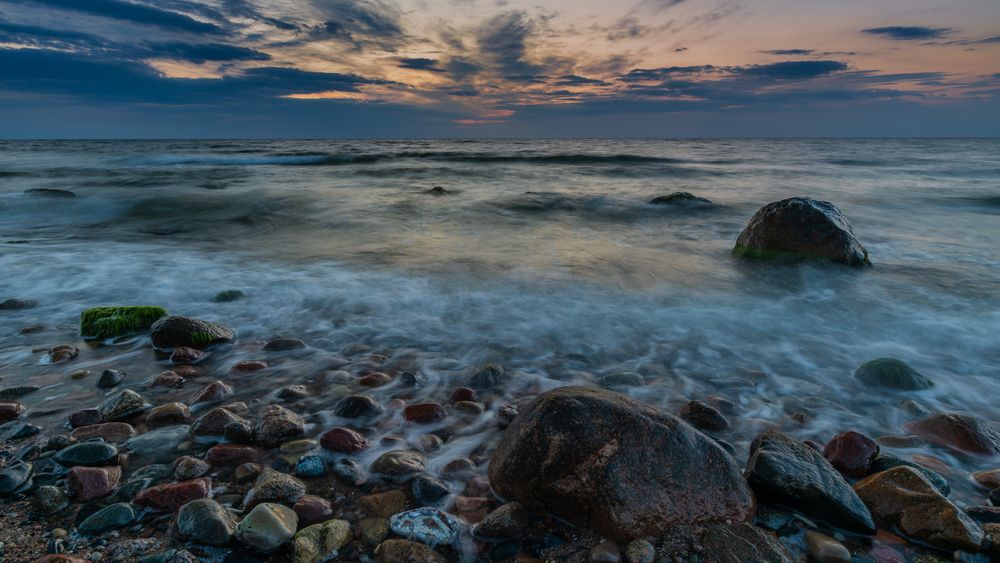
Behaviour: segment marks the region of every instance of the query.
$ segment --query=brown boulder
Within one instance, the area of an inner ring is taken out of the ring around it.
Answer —
[[[857,483],[854,488],[858,495],[871,511],[876,521],[881,527],[898,530],[910,538],[947,550],[977,551],[983,539],[983,531],[975,522],[946,498],[922,475],[915,468],[900,466],[871,476]]]
[[[67,473],[67,484],[68,488],[79,502],[83,502],[104,497],[111,493],[119,483],[122,473],[121,468],[117,466],[95,467],[75,466]]]
[[[863,434],[853,431],[849,431],[837,435],[828,442],[823,450],[823,455],[838,471],[847,476],[860,479],[868,474],[870,466],[879,453],[879,445]]]
[[[734,460],[719,445],[677,418],[615,392],[598,388],[565,387],[546,392],[531,402],[508,427],[489,465],[490,482],[499,496],[521,503],[531,511],[548,511],[615,541],[624,541],[661,534],[676,526],[709,524],[722,521],[745,522],[754,516],[754,499]]]
[[[1000,454],[1000,431],[989,421],[979,416],[974,415],[950,413],[938,414],[907,424],[906,429],[928,442],[935,445],[962,452],[983,455],[995,455]]]
[[[354,430],[342,427],[335,427],[322,435],[320,438],[320,445],[324,448],[336,452],[347,453],[351,453],[363,450],[369,446],[369,442],[360,434]]]
[[[161,485],[141,490],[132,501],[136,506],[158,512],[174,512],[186,503],[198,499],[208,497],[212,482],[207,478],[200,478],[192,480]]]

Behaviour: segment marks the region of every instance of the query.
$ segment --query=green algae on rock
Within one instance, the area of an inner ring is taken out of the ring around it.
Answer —
[[[81,313],[80,333],[84,338],[104,339],[131,335],[148,330],[155,321],[168,314],[165,308],[157,306],[105,306],[91,308]]]

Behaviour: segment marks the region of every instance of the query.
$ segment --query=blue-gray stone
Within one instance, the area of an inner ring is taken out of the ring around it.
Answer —
[[[295,472],[297,476],[307,478],[321,477],[327,473],[327,468],[324,459],[318,455],[305,455],[298,460],[295,467]]]
[[[85,519],[79,526],[80,531],[86,534],[94,535],[102,533],[109,530],[126,527],[134,521],[135,517],[135,512],[131,505],[127,503],[117,503],[106,507],[96,512]]]
[[[419,508],[394,515],[390,519],[390,530],[395,534],[433,546],[440,545],[449,545],[456,541],[460,532],[460,525],[454,517],[442,511],[432,508]]]
[[[106,465],[114,459],[118,454],[118,450],[114,445],[103,442],[94,441],[75,444],[61,450],[55,455],[55,460],[62,465],[69,467],[76,466],[101,466]]]
[[[33,468],[30,463],[19,462],[0,470],[0,496],[6,496],[19,492],[30,485],[30,480]]]

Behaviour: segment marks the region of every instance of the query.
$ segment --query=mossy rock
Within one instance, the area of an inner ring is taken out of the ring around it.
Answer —
[[[246,296],[244,292],[239,290],[226,290],[220,292],[216,294],[213,300],[218,303],[222,303],[231,302],[244,298]]]
[[[155,306],[113,306],[111,307],[96,307],[88,309],[81,314],[80,332],[85,338],[104,339],[130,335],[148,330],[155,321],[167,315],[166,308]]]
[[[934,386],[932,381],[900,360],[893,358],[881,358],[864,363],[855,371],[854,377],[866,385],[905,390],[923,390]]]

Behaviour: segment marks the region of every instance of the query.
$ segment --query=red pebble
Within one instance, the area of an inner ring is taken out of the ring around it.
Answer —
[[[360,379],[359,384],[369,387],[378,387],[386,385],[392,381],[392,378],[387,374],[379,372],[371,372]]]
[[[869,467],[879,452],[879,446],[873,440],[855,431],[849,431],[837,435],[827,443],[823,451],[824,457],[839,471],[848,477],[860,478],[867,475]]]
[[[117,466],[101,467],[74,466],[67,474],[67,484],[69,489],[78,501],[83,502],[107,496],[117,487],[122,475],[121,468]]]
[[[359,433],[351,429],[340,427],[336,427],[323,434],[320,438],[320,445],[324,448],[335,452],[346,453],[351,453],[363,450],[369,446],[369,442]]]
[[[6,422],[15,419],[23,413],[25,409],[24,405],[16,401],[0,401],[0,422]]]
[[[219,444],[210,448],[206,453],[205,460],[213,466],[228,466],[239,465],[257,460],[258,454],[258,450],[254,447],[235,444]]]
[[[266,369],[268,365],[265,361],[251,360],[245,360],[233,365],[230,371],[242,373],[248,373]]]
[[[459,387],[454,389],[450,396],[449,400],[451,403],[455,403],[463,401],[475,401],[478,399],[478,395],[476,391],[470,388],[464,387]]]
[[[171,388],[178,388],[184,385],[185,378],[173,371],[164,371],[156,376],[151,383],[152,386],[166,387]]]
[[[210,478],[200,478],[192,480],[156,486],[141,490],[133,500],[133,504],[140,507],[150,509],[157,512],[174,512],[187,503],[194,500],[208,497],[210,486]]]
[[[298,517],[299,525],[300,529],[310,525],[327,521],[334,517],[334,512],[329,501],[320,497],[312,495],[304,495],[297,500],[292,508]]]
[[[404,409],[404,417],[407,421],[419,423],[431,423],[440,421],[447,417],[447,413],[441,405],[437,403],[422,403],[408,406]]]
[[[193,364],[198,363],[207,358],[209,354],[206,352],[192,348],[182,346],[175,348],[170,357],[171,362],[174,364]]]
[[[191,400],[189,404],[219,402],[233,395],[233,391],[231,387],[222,381],[216,381],[207,385],[198,392]]]

